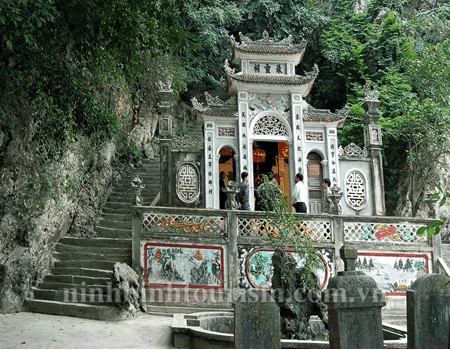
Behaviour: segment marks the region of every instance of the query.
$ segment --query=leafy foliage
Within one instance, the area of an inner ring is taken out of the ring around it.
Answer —
[[[202,91],[218,89],[224,60],[229,54],[228,35],[241,31],[251,38],[258,39],[264,29],[277,40],[292,34],[294,42],[305,38],[309,45],[304,59],[297,69],[299,75],[317,62],[321,71],[308,101],[317,108],[339,109],[348,104],[352,109],[340,135],[341,143],[354,142],[361,145],[364,114],[361,106],[364,82],[370,79],[380,86],[383,115],[384,139],[387,150],[385,160],[387,195],[391,213],[395,208],[396,190],[406,174],[421,173],[421,179],[408,183],[413,215],[423,198],[424,189],[435,181],[430,171],[441,154],[446,153],[444,140],[450,136],[448,94],[450,86],[450,33],[448,25],[450,6],[442,1],[434,8],[417,1],[401,0],[370,0],[366,12],[356,13],[353,2],[345,0],[302,0],[294,2],[286,0],[138,0],[87,1],[73,0],[5,0],[0,3],[0,75],[0,126],[4,136],[0,151],[0,163],[10,141],[19,139],[45,163],[58,160],[70,144],[83,137],[98,145],[116,135],[123,126],[128,129],[156,109],[155,81],[169,74],[174,78],[174,91],[185,101]],[[130,149],[121,153],[134,155]]]
[[[307,290],[312,290],[317,288],[317,279],[314,277],[317,270],[323,269],[323,263],[318,254],[316,249],[313,245],[311,237],[308,234],[306,227],[289,211],[290,201],[288,197],[281,192],[277,184],[270,181],[266,175],[263,175],[264,184],[267,188],[264,190],[272,194],[272,198],[262,198],[262,208],[264,208],[265,215],[269,225],[268,235],[274,247],[282,250],[293,249],[302,258],[302,270],[301,279],[304,286]],[[290,269],[284,269],[285,278],[287,278],[295,272]]]

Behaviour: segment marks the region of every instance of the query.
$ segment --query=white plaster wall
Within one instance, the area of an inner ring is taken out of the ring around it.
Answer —
[[[358,160],[350,160],[340,159],[339,164],[340,181],[339,186],[343,189],[344,194],[341,200],[342,214],[354,215],[355,211],[348,205],[345,199],[345,177],[348,171],[353,169],[357,169],[364,175],[366,182],[366,186],[367,196],[366,203],[365,207],[361,210],[359,215],[375,215],[374,201],[373,192],[374,188],[372,182],[372,174],[371,170],[370,161]]]

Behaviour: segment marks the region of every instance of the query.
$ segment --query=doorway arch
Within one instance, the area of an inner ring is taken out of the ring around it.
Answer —
[[[322,158],[320,154],[316,152],[310,152],[307,156],[307,170],[308,184],[309,204],[309,208],[308,212],[314,214],[320,214],[322,211],[322,200],[323,192],[322,185],[323,173],[322,162]]]
[[[220,175],[223,171],[225,174],[224,182],[237,180],[236,169],[236,161],[235,157],[236,153],[234,149],[231,146],[225,145],[219,149],[218,154],[218,172],[219,176],[217,180],[218,192],[219,193],[217,202],[216,203],[216,208],[224,209],[224,203],[226,198],[226,194],[222,190],[220,184]]]
[[[251,122],[249,129],[249,148],[248,156],[249,164],[248,171],[249,175],[250,201],[250,206],[253,210],[255,203],[255,191],[261,181],[261,175],[270,171],[274,173],[275,177],[283,192],[290,198],[291,185],[290,184],[293,164],[292,159],[292,131],[289,123],[284,116],[275,111],[270,110],[259,113]]]

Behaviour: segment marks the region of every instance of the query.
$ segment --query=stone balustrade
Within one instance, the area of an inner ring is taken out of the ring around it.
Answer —
[[[133,268],[140,273],[144,272],[144,280],[147,287],[225,290],[236,288],[270,288],[271,270],[271,258],[274,248],[269,236],[277,233],[277,225],[273,225],[264,212],[156,207],[134,206],[133,211]],[[324,263],[324,270],[317,273],[325,289],[329,277],[344,269],[339,250],[343,244],[350,243],[358,249],[361,268],[379,275],[379,280],[384,283],[384,292],[403,293],[409,281],[388,281],[398,273],[413,274],[428,273],[432,272],[440,253],[440,239],[429,239],[425,236],[417,236],[417,230],[431,221],[426,219],[391,217],[298,214],[294,214],[298,221],[298,229],[308,234]],[[386,268],[376,265],[382,261],[394,265],[394,259],[396,265],[390,277]],[[295,254],[294,249],[287,248]]]

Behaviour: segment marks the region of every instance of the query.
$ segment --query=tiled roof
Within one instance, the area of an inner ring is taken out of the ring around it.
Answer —
[[[211,107],[205,110],[201,111],[199,111],[201,115],[217,117],[233,118],[238,116],[237,107],[238,106],[232,106],[229,108],[217,108]]]
[[[337,114],[333,113],[328,110],[310,109],[309,109],[305,111],[303,118],[304,121],[315,122],[338,122],[338,127],[340,127],[345,121],[347,117],[347,114]]]
[[[313,70],[309,72],[307,72],[305,76],[294,75],[292,76],[285,75],[265,74],[246,74],[241,72],[237,73],[233,73],[232,71],[227,72],[228,76],[232,79],[239,81],[251,83],[271,84],[294,85],[301,85],[305,84],[312,83],[318,75],[319,71],[317,65],[314,65]]]
[[[244,52],[249,52],[267,54],[293,54],[304,53],[306,46],[306,41],[304,47],[294,46],[270,45],[259,44],[243,45],[238,45],[234,46],[236,50]]]
[[[317,75],[307,76],[302,76],[294,75],[296,76],[278,75],[251,74],[245,74],[237,73],[239,74],[234,74],[230,76],[230,78],[239,81],[251,83],[273,84],[294,85],[301,85],[309,83],[314,81]]]
[[[263,34],[262,39],[254,41],[247,37],[241,33],[239,33],[240,43],[235,40],[234,36],[230,36],[230,39],[235,49],[241,51],[246,52],[250,52],[266,54],[296,54],[304,52],[307,44],[306,40],[302,40],[299,44],[294,44],[292,41],[292,36],[288,36],[288,37],[278,42],[273,39],[269,37],[267,31],[264,31]]]

